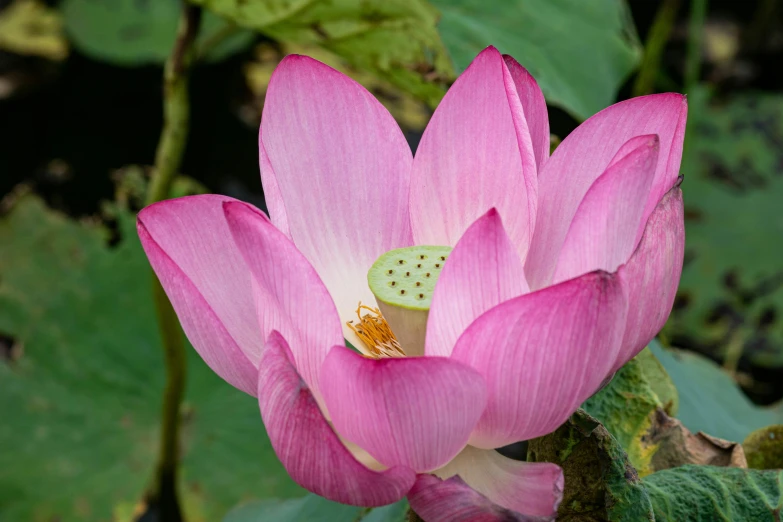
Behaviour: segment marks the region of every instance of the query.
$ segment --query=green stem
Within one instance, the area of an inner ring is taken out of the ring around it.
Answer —
[[[641,66],[634,83],[632,96],[641,96],[654,92],[657,76],[660,66],[662,53],[671,33],[676,16],[682,0],[663,0],[647,37]]]
[[[184,394],[186,379],[186,353],[182,334],[177,317],[158,279],[154,278],[153,286],[154,300],[163,346],[166,371],[166,382],[163,399],[159,459],[156,470],[155,488],[151,494],[150,504],[156,506],[163,520],[171,522],[180,522],[183,518],[181,513],[177,485],[177,471],[179,448],[180,407]]]
[[[201,22],[201,11],[198,7],[185,3],[175,46],[164,67],[164,124],[156,153],[154,174],[147,195],[147,205],[167,198],[174,179],[179,169],[186,143],[189,121],[188,75],[194,52],[194,45]]]
[[[699,80],[700,75],[702,51],[702,42],[704,23],[708,4],[707,0],[692,0],[688,29],[688,38],[686,64],[684,79],[686,93],[692,93]]]
[[[186,353],[182,334],[177,317],[159,281],[155,278],[153,289],[154,303],[163,345],[166,374],[166,381],[163,398],[160,448],[154,487],[149,496],[149,505],[157,510],[159,519],[168,522],[179,522],[183,520],[177,490],[177,473],[180,419],[180,406],[184,393],[186,378]],[[169,195],[173,181],[180,167],[186,143],[189,119],[188,76],[194,53],[194,45],[201,23],[201,9],[184,2],[177,38],[174,48],[165,65],[163,91],[164,121],[155,159],[155,167],[145,203],[150,204],[166,199]]]

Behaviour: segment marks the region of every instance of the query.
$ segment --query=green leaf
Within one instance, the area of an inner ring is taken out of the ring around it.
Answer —
[[[764,408],[754,405],[743,393],[729,375],[713,362],[697,354],[676,350],[664,350],[656,340],[648,346],[664,367],[677,388],[679,395],[679,410],[677,416],[690,431],[702,431],[716,437],[732,441],[742,441],[751,432],[767,425],[780,423],[783,418],[780,407]]]
[[[68,45],[63,33],[63,22],[59,12],[38,0],[17,0],[5,5],[0,12],[0,50],[24,55],[39,56],[52,60],[63,61],[68,55]]]
[[[558,522],[597,521],[654,521],[650,500],[637,474],[617,440],[594,418],[580,409],[565,423],[552,434],[529,441],[528,461],[552,462],[562,466],[565,477],[565,488],[562,502],[558,510]]]
[[[783,256],[783,221],[780,217],[780,202],[783,197],[783,178],[780,174],[783,163],[783,96],[776,94],[748,93],[725,100],[711,99],[704,87],[689,95],[688,145],[682,170],[686,177],[682,186],[686,209],[686,260],[679,291],[678,303],[664,331],[676,344],[694,346],[721,359],[727,356],[734,358],[741,352],[753,365],[783,369],[783,269],[780,261]]]
[[[629,460],[642,476],[652,473],[651,463],[658,446],[652,442],[649,433],[653,427],[657,425],[656,413],[658,409],[664,409],[664,404],[650,384],[655,379],[661,393],[667,393],[669,397],[676,397],[676,390],[649,350],[645,350],[619,370],[609,384],[584,403],[583,407],[586,412],[601,422],[627,452]],[[675,399],[669,398],[670,403]]]
[[[477,53],[489,45],[494,45],[502,52],[511,55],[530,71],[539,83],[549,103],[562,107],[578,119],[585,119],[613,102],[620,85],[638,63],[641,52],[633,24],[623,0],[514,0],[503,2],[487,2],[483,0],[432,0],[441,11],[442,16],[438,26],[445,45],[452,57],[458,71],[464,70]]]
[[[191,0],[244,27],[255,30],[282,42],[319,45],[343,58],[353,67],[370,72],[417,96],[434,107],[443,95],[443,84],[453,77],[453,69],[436,29],[437,12],[425,0],[335,0],[328,2],[312,0],[274,0],[263,2],[249,2],[242,0]]]
[[[107,231],[101,227],[77,223],[46,209],[38,198],[23,195],[9,215],[0,220],[0,275],[0,334],[15,341],[10,360],[0,361],[0,447],[7,449],[0,452],[0,520],[33,522],[131,520],[135,509],[144,510],[142,498],[153,477],[158,444],[163,372],[162,352],[151,297],[151,271],[136,236],[133,215],[117,212],[122,240],[115,249],[106,248]],[[183,409],[182,463],[180,485],[186,517],[190,522],[218,521],[230,507],[243,499],[266,496],[284,497],[302,494],[280,465],[265,434],[256,401],[221,381],[189,347],[188,388]]]
[[[61,8],[67,33],[74,45],[82,52],[94,58],[120,65],[133,66],[164,62],[171,52],[176,38],[181,6],[180,0],[64,0]],[[253,34],[248,31],[230,31],[231,27],[226,21],[206,11],[203,16],[197,45],[220,39],[220,43],[211,48],[206,55],[207,60],[218,60],[245,48],[253,41]],[[220,37],[227,29],[230,34],[224,38]]]
[[[583,408],[599,420],[616,439],[628,454],[628,458],[642,478],[656,471],[688,464],[705,464],[746,467],[746,460],[738,442],[727,441],[702,433],[693,433],[680,421],[671,417],[679,400],[676,388],[664,369],[649,349],[645,350],[619,370],[610,383],[583,404]]]
[[[675,416],[679,410],[679,393],[674,383],[661,363],[655,356],[649,348],[646,348],[633,359],[640,365],[641,371],[647,383],[653,392],[658,398],[665,412],[670,416]],[[652,343],[658,343],[654,339]]]
[[[362,508],[351,506],[329,501],[317,495],[309,494],[302,498],[286,500],[269,500],[252,502],[238,507],[233,510],[224,518],[222,522],[349,522],[357,519],[362,512]]]
[[[619,444],[599,422],[580,410],[571,419],[552,434],[530,441],[528,460],[554,462],[562,466],[565,477],[565,490],[557,518],[559,522],[649,521],[664,522],[705,522],[720,521],[731,522],[764,521],[777,522],[782,508],[781,481],[783,474],[780,470],[764,471],[736,468],[687,465],[656,472],[640,480]]]
[[[644,479],[643,483],[649,494],[654,510],[656,522],[713,522],[717,521],[734,522],[779,522],[783,501],[781,494],[781,483],[783,472],[689,465],[655,473]]]

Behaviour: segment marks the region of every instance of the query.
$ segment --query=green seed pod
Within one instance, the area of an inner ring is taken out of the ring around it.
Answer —
[[[445,246],[413,246],[389,251],[377,259],[368,272],[368,282],[371,290],[378,300],[390,305],[412,310],[429,310],[431,304],[434,288],[445,262],[452,249]]]
[[[368,272],[368,284],[376,299],[384,319],[387,322],[399,343],[402,352],[408,356],[423,356],[427,321],[434,290],[437,280],[452,249],[445,246],[415,246],[390,251],[379,257]]]

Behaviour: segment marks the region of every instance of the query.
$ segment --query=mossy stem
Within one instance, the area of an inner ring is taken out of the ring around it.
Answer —
[[[159,281],[155,277],[153,285],[153,298],[162,341],[166,371],[166,381],[163,398],[159,455],[154,486],[148,499],[152,508],[157,510],[159,518],[168,522],[179,522],[183,520],[177,488],[177,470],[179,450],[180,409],[184,393],[186,378],[186,355],[183,337],[176,314]],[[184,1],[177,37],[173,50],[164,67],[163,98],[164,122],[156,154],[154,170],[146,199],[147,205],[166,199],[169,195],[173,181],[180,167],[187,139],[189,118],[188,75],[194,56],[194,45],[201,23],[201,9]]]
[[[162,340],[166,373],[166,382],[164,390],[161,418],[160,444],[154,488],[150,493],[150,504],[158,510],[163,520],[170,522],[179,522],[183,520],[181,512],[177,484],[177,472],[179,456],[180,407],[184,394],[186,379],[186,355],[183,337],[176,315],[158,279],[154,277],[153,286],[154,302]]]
[[[195,54],[195,42],[201,22],[201,11],[199,7],[184,3],[177,37],[173,50],[164,67],[163,98],[164,120],[161,135],[156,152],[153,176],[147,193],[146,204],[151,204],[167,198],[174,179],[180,167],[187,139],[189,124],[189,109],[188,82],[189,70]]]

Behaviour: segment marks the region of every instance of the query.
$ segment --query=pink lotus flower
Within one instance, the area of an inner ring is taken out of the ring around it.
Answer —
[[[549,156],[549,127],[544,99],[533,77],[511,58],[490,47],[481,53],[447,93],[424,133],[414,158],[394,119],[370,93],[349,78],[307,57],[289,56],[277,67],[268,89],[259,140],[261,175],[271,220],[249,204],[215,195],[182,198],[151,205],[139,214],[138,231],[146,253],[175,308],[187,336],[208,365],[228,383],[256,397],[274,450],[293,479],[308,490],[341,503],[377,507],[407,497],[426,522],[553,518],[562,495],[563,473],[555,464],[517,462],[502,456],[494,448],[547,434],[563,423],[610,375],[642,349],[662,327],[671,309],[683,262],[683,205],[677,182],[687,109],[683,95],[649,95],[613,105],[582,124]],[[364,355],[345,347],[346,338]]]

